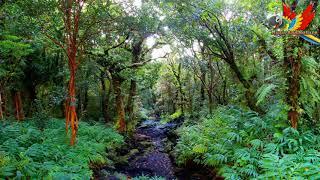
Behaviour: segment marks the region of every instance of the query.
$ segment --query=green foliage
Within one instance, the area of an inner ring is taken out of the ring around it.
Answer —
[[[174,113],[171,115],[170,114],[170,119],[172,119],[173,120],[178,118],[181,117],[182,113],[182,111],[180,109]]]
[[[257,104],[260,104],[273,89],[277,87],[276,85],[272,84],[266,84],[261,87],[259,89],[256,93],[257,95]]]
[[[271,30],[267,27],[269,16],[281,11],[281,1],[267,0],[222,1],[202,0],[198,1],[172,0],[142,1],[140,8],[132,1],[97,1],[86,1],[81,14],[76,35],[77,53],[76,93],[78,117],[82,120],[99,120],[104,114],[107,121],[116,117],[116,105],[123,103],[126,113],[129,108],[128,97],[132,79],[136,84],[132,117],[126,114],[126,130],[132,132],[140,119],[148,119],[148,115],[161,115],[163,124],[179,118],[184,114],[190,121],[178,130],[180,138],[176,148],[176,155],[179,163],[184,163],[191,159],[198,163],[219,168],[222,175],[229,179],[244,179],[248,178],[267,179],[275,177],[281,179],[318,179],[317,175],[319,163],[318,145],[319,141],[318,135],[308,130],[319,131],[320,101],[319,47],[311,46],[297,38],[286,36],[274,36]],[[65,51],[70,42],[65,42],[66,33],[64,18],[59,1],[53,0],[46,1],[0,0],[0,92],[6,115],[13,111],[9,107],[14,105],[9,93],[16,91],[21,92],[24,112],[32,121],[25,123],[1,123],[0,140],[0,178],[5,177],[21,179],[45,178],[66,179],[79,178],[89,179],[92,174],[88,165],[111,163],[106,156],[122,143],[122,138],[112,130],[99,125],[91,126],[85,123],[80,123],[77,147],[69,147],[62,120],[49,120],[53,117],[63,115],[63,104],[67,96],[67,82],[70,77]],[[298,95],[288,93],[288,84],[293,66],[282,62],[291,55],[295,58],[302,57],[301,66],[298,71],[300,83]],[[287,116],[288,108],[282,101],[289,101],[298,96],[299,131],[288,128]],[[248,106],[252,109],[270,110],[266,115],[260,116],[254,112],[243,110]],[[152,60],[160,52],[169,52],[166,60]],[[311,24],[309,30],[316,28],[320,21],[318,14]],[[297,12],[301,12],[310,1],[298,3]],[[219,105],[235,104],[245,108],[233,107],[219,107]],[[112,80],[119,80],[121,93],[115,85],[117,81]],[[150,177],[142,176],[137,179],[147,179]]]
[[[182,112],[180,108],[178,111],[177,109],[177,111],[170,115],[164,115],[160,118],[162,119],[161,122],[163,123],[167,123],[171,121],[175,120],[181,117],[182,116]]]
[[[26,61],[25,57],[31,53],[32,52],[31,45],[21,38],[16,36],[10,35],[2,35],[4,36],[0,36],[0,83],[5,85],[6,88],[7,84],[4,84],[10,82],[13,84],[10,84],[10,89],[17,89],[21,83],[22,79],[25,75],[23,72],[26,67]]]
[[[320,101],[320,93],[319,89],[320,85],[320,80],[319,82],[320,75],[319,71],[320,65],[313,57],[306,56],[302,58],[302,76],[300,80],[301,88],[301,95],[300,100],[303,105],[304,110],[309,117],[313,117],[312,115],[317,110],[316,106]]]
[[[244,179],[248,178],[267,179],[272,178],[276,176],[280,179],[299,179],[303,178],[312,179],[317,179],[319,175],[320,155],[319,150],[320,137],[310,131],[304,131],[303,133],[291,128],[286,128],[286,106],[277,105],[271,108],[270,112],[263,117],[258,116],[256,113],[244,111],[235,107],[222,107],[217,109],[212,118],[206,118],[198,124],[190,126],[186,126],[179,129],[180,138],[176,147],[176,154],[178,163],[183,163],[190,159],[198,163],[213,167],[220,168],[220,173],[227,179]]]
[[[43,131],[38,130],[35,125],[37,121],[18,123],[1,122],[0,137],[0,178],[8,177],[25,178],[31,177],[35,178],[72,179],[90,179],[92,172],[89,165],[98,164],[108,164],[113,163],[107,157],[108,153],[112,153],[113,150],[123,143],[123,138],[113,130],[98,124],[92,125],[82,122],[79,123],[80,128],[78,134],[78,141],[76,146],[72,147],[67,144],[69,135],[66,137],[64,121],[56,119],[53,119],[48,122],[47,128]]]
[[[145,120],[146,120],[150,117],[148,116],[150,112],[146,109],[144,108],[140,108],[139,115],[140,119]]]
[[[36,127],[38,127],[40,129],[44,129],[49,121],[49,113],[47,109],[43,104],[45,104],[41,101],[36,99],[34,102],[35,111],[32,118],[35,123]]]
[[[31,53],[32,52],[32,48],[31,50],[30,45],[22,41],[20,37],[9,35],[7,35],[2,38],[4,39],[0,41],[0,51],[3,56],[12,57],[18,59],[27,55]]]

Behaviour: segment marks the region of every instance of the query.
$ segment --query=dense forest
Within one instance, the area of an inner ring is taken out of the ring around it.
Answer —
[[[320,179],[320,69],[320,7],[317,0],[124,0],[0,0],[0,179],[142,179],[197,179]]]

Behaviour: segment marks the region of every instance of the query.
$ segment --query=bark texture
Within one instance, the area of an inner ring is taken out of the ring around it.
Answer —
[[[284,64],[287,75],[288,90],[287,91],[287,103],[289,104],[290,108],[288,112],[288,119],[291,123],[291,127],[297,129],[298,125],[299,117],[299,109],[300,109],[299,105],[300,85],[301,65],[301,63],[302,51],[300,47],[297,55],[294,55],[294,50],[295,49],[291,48],[295,46],[287,46],[285,50]]]
[[[14,100],[15,116],[18,121],[20,121],[24,119],[23,107],[22,103],[21,94],[19,91],[15,91],[13,92]]]
[[[116,101],[117,119],[117,129],[120,133],[124,133],[126,130],[125,112],[124,101],[124,99],[122,94],[121,85],[123,81],[123,79],[117,75],[114,75],[112,78],[113,85],[114,91],[116,97]]]

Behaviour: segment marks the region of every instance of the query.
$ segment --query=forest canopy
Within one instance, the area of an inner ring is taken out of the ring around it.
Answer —
[[[320,118],[320,9],[319,0],[124,0],[0,0],[0,179],[196,179],[320,179],[320,139],[318,122]]]

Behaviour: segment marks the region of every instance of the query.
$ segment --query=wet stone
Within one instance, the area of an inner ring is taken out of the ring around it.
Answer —
[[[212,179],[212,176],[207,176],[208,172],[197,174],[197,172],[193,172],[188,168],[177,169],[171,159],[169,155],[173,148],[177,137],[173,131],[183,122],[177,122],[179,123],[172,122],[165,124],[161,124],[160,121],[152,120],[146,120],[137,128],[136,132],[128,142],[126,146],[126,150],[121,150],[121,156],[128,160],[125,165],[124,163],[118,164],[115,169],[111,169],[102,170],[104,175],[100,176],[98,179],[114,180],[119,179],[119,174],[127,179],[143,175],[146,176],[154,176],[163,177],[167,180],[180,179]],[[108,171],[109,175],[105,175],[106,171]],[[117,157],[118,161],[122,157]]]

